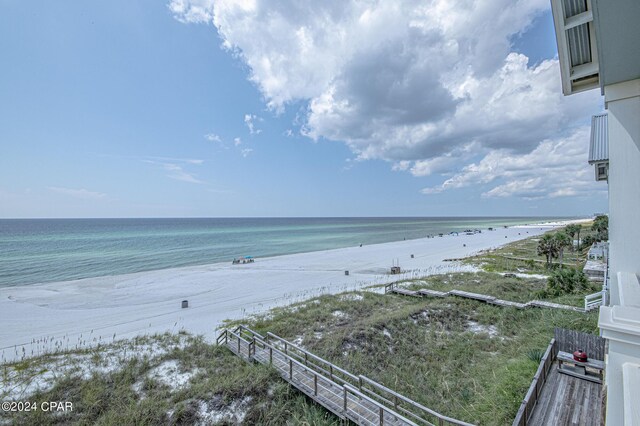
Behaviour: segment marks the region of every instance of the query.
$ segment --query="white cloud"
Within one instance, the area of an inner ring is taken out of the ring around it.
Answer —
[[[154,163],[159,164],[163,162],[167,162],[183,164],[190,164],[199,165],[204,163],[204,160],[200,159],[179,158],[167,157],[162,157],[148,156],[144,161],[148,163]]]
[[[253,149],[249,148],[245,148],[241,150],[241,155],[246,158],[249,155],[253,152]]]
[[[168,6],[170,10],[179,21],[186,23],[205,23],[212,22],[213,18],[213,2],[210,0],[171,0]]]
[[[68,196],[85,200],[94,200],[103,199],[108,196],[104,193],[90,191],[86,189],[77,189],[61,187],[47,187],[50,191]]]
[[[218,135],[214,133],[210,133],[206,135],[205,134],[205,139],[212,142],[216,142],[221,143],[222,141],[222,140],[219,135]]]
[[[240,137],[236,137],[235,139],[234,137],[234,146],[236,146],[236,147],[241,145],[242,143],[242,141]]]
[[[186,159],[188,160],[183,160],[188,164],[200,165],[204,163],[204,160],[198,159]]]
[[[255,127],[255,121],[261,121],[263,120],[259,117],[255,115],[249,114],[245,114],[244,119],[245,124],[248,128],[251,135],[257,134],[261,134],[262,130]]]
[[[519,155],[505,149],[489,151],[480,161],[466,165],[440,185],[423,189],[423,194],[435,194],[450,190],[473,186],[479,187],[494,186],[481,194],[486,198],[520,197],[529,199],[589,195],[606,192],[606,186],[599,182],[595,182],[592,167],[587,164],[589,127],[584,125],[567,137],[544,141],[530,153]]]
[[[201,165],[205,161],[198,159],[174,159],[174,161],[170,162],[151,160],[142,160],[146,163],[154,165],[159,167],[165,171],[168,178],[184,182],[199,184],[205,183],[199,179],[192,173],[184,170],[184,165]]]
[[[533,178],[516,180],[512,180],[502,185],[498,186],[483,194],[486,197],[510,197],[515,195],[524,198],[540,198],[544,196],[546,191],[544,187],[540,187],[543,181],[542,177],[537,177]]]
[[[548,0],[468,0],[460,3],[447,0],[410,0],[334,1],[288,0],[269,2],[262,0],[173,0],[170,7],[178,19],[187,22],[213,22],[225,48],[249,66],[249,79],[258,87],[270,109],[279,113],[289,104],[301,101],[307,105],[306,114],[300,118],[301,133],[315,140],[327,139],[345,142],[359,160],[380,159],[391,162],[394,170],[405,171],[418,177],[439,174],[453,174],[442,186],[424,189],[425,194],[473,184],[487,184],[497,179],[491,169],[503,169],[496,161],[505,160],[520,164],[555,144],[562,150],[568,147],[560,141],[572,138],[592,113],[598,112],[602,101],[597,90],[566,97],[562,96],[558,61],[552,58],[530,66],[526,56],[511,51],[511,39],[522,34],[538,16],[549,9]],[[536,180],[536,176],[519,176],[512,170],[505,170],[500,179],[508,179],[485,193],[486,197],[515,196],[536,197],[537,189],[548,184],[546,179]],[[584,192],[577,187],[572,190],[541,191],[547,196],[567,196]],[[251,134],[253,116],[248,114],[245,118]],[[523,164],[522,175],[535,164]],[[588,143],[586,139],[580,142],[582,152]],[[480,162],[471,162],[480,155],[485,156]]]

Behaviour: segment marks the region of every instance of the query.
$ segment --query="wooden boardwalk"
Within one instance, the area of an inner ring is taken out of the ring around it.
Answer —
[[[393,293],[415,297],[421,297],[425,296],[442,298],[450,296],[454,296],[476,300],[499,306],[514,307],[518,309],[523,309],[533,307],[548,308],[566,310],[583,313],[587,311],[583,308],[538,300],[534,300],[524,303],[498,299],[492,296],[458,290],[452,290],[445,292],[428,289],[420,289],[416,291],[396,287],[394,282],[385,286],[385,293]]]
[[[602,425],[602,401],[601,397],[602,385],[590,381],[559,373],[557,361],[551,370],[527,425],[544,426],[563,426],[567,425],[596,426]]]
[[[270,333],[263,336],[245,327],[240,326],[233,330],[224,330],[217,340],[218,344],[223,344],[237,355],[248,361],[253,361],[274,367],[282,378],[333,413],[341,419],[350,420],[359,425],[441,425],[450,424],[464,426],[472,425],[444,416],[383,386],[364,376],[356,376],[305,350],[288,341]]]

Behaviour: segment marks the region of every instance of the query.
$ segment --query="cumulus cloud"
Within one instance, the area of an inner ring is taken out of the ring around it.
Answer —
[[[88,190],[83,188],[79,189],[60,187],[47,187],[50,191],[68,196],[85,200],[94,200],[103,199],[107,197],[106,193],[102,193]]]
[[[210,0],[172,0],[169,4],[169,9],[177,19],[184,23],[204,23],[212,21],[213,17],[213,2]]]
[[[606,192],[606,187],[595,181],[592,168],[586,164],[588,153],[589,126],[580,127],[568,137],[545,140],[529,153],[520,155],[504,149],[491,151],[480,160],[467,165],[445,181],[440,185],[423,189],[423,194],[432,194],[472,186],[489,188],[482,193],[482,197],[491,198],[516,197],[531,199],[547,197],[552,198],[568,196],[589,195]]]
[[[292,103],[301,101],[307,105],[300,132],[313,140],[327,139],[345,142],[359,160],[380,159],[391,162],[394,169],[422,176],[459,171],[462,163],[471,168],[480,166],[468,162],[491,151],[515,159],[529,155],[547,141],[570,137],[600,105],[599,93],[592,91],[568,97],[562,96],[558,61],[552,58],[531,66],[526,56],[511,51],[511,39],[524,33],[538,16],[549,9],[548,0],[471,0],[460,2],[445,0],[300,1],[230,0],[172,0],[169,6],[177,18],[185,22],[210,22],[217,30],[224,48],[248,65],[250,80],[258,87],[270,109],[278,113]],[[518,193],[509,186],[486,196]],[[518,187],[538,187],[536,179],[521,181]],[[444,190],[430,187],[426,192]]]

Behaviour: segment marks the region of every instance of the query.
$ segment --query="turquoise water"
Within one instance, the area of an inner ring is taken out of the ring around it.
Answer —
[[[461,230],[540,222],[568,218],[530,217],[462,218],[192,218],[170,219],[12,219],[0,220],[0,286],[10,286],[67,280],[230,261],[235,257],[250,256],[261,257],[322,250],[424,237],[428,235]]]

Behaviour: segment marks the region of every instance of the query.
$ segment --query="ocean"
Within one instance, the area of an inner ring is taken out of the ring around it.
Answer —
[[[230,261],[234,258],[247,256],[262,257],[339,248],[363,244],[371,244],[418,238],[455,231],[569,219],[544,217],[445,217],[415,218],[216,218],[136,219],[0,219],[0,287],[60,281]]]

